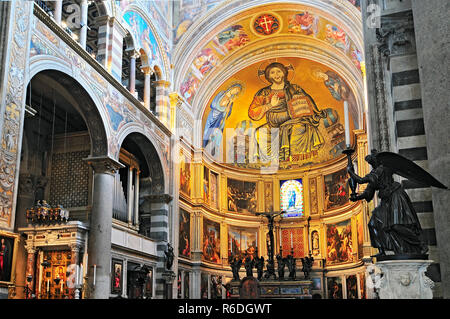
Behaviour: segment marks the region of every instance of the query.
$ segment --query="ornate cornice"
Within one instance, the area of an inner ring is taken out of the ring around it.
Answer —
[[[104,174],[115,175],[117,171],[121,168],[125,167],[124,165],[117,161],[109,157],[89,157],[84,159],[93,169],[96,174]]]
[[[174,197],[168,194],[149,194],[151,195],[146,195],[142,197],[147,201],[151,203],[163,203],[167,204],[172,201],[173,198]]]

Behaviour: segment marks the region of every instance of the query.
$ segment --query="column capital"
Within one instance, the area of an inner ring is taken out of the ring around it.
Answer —
[[[119,21],[118,19],[114,17],[110,17],[109,22],[110,27],[115,28],[115,30],[119,31],[123,38],[124,37],[125,37],[128,31]]]
[[[169,87],[171,83],[169,81],[161,80],[156,80],[158,81],[153,81],[153,83],[157,86]]]
[[[146,195],[144,196],[145,200],[146,200],[151,203],[165,203],[167,204],[172,201],[173,198],[174,197],[168,194],[149,194],[151,195]]]
[[[183,102],[182,99],[177,92],[173,92],[169,94],[170,102],[171,106],[181,107],[179,106],[181,106]]]
[[[95,25],[98,26],[102,26],[108,24],[111,18],[111,17],[107,16],[109,15],[103,15],[105,16],[100,16],[95,18]]]
[[[27,246],[29,245],[25,246],[25,248],[28,254],[35,254],[37,250],[37,248],[33,246]]]
[[[106,157],[89,157],[84,159],[93,169],[95,173],[115,175],[117,171],[121,168],[125,167],[124,165],[117,161],[109,157],[105,156]]]
[[[68,245],[72,252],[79,253],[83,246],[81,244],[77,243],[72,243]]]
[[[154,73],[151,67],[147,65],[143,65],[145,66],[141,66],[141,71],[146,75],[152,75]]]

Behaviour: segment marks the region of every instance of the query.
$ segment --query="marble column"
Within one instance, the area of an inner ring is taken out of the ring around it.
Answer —
[[[170,82],[162,80],[154,82],[156,89],[156,114],[158,118],[162,123],[166,125],[166,127],[170,127],[170,100],[169,93],[168,89],[170,85]]]
[[[127,200],[128,221],[128,225],[132,227],[133,221],[133,209],[134,207],[133,202],[134,198],[133,187],[133,167],[129,167],[128,171]]]
[[[63,0],[56,0],[55,3],[54,19],[57,24],[60,25],[61,23],[62,12],[62,8]]]
[[[137,227],[139,224],[139,179],[140,171],[137,169],[135,169],[134,172],[135,179],[134,196],[134,222]]]
[[[136,76],[136,53],[132,54],[130,58],[129,83],[129,89],[130,93],[134,95],[135,94]]]
[[[81,27],[80,32],[80,44],[83,49],[86,49],[86,44],[87,34],[88,24],[87,26],[88,20],[88,7],[87,0],[81,0],[81,19],[80,23]]]
[[[88,247],[88,260],[87,271],[89,291],[88,295],[90,299],[105,299],[109,298],[110,286],[111,237],[112,224],[113,194],[111,191],[113,189],[115,176],[119,168],[125,167],[122,164],[108,157],[90,157],[85,159],[93,169],[94,173],[93,184],[93,198],[90,227]]]
[[[144,87],[144,98],[143,96],[144,103],[145,109],[146,107],[149,111],[150,110],[150,106],[151,88],[151,76],[152,72],[150,68],[151,67],[146,67],[142,68],[143,71],[145,76]]]
[[[29,299],[34,292],[35,274],[36,254],[36,249],[33,247],[27,247],[27,260],[26,273],[26,277],[31,276],[31,282],[26,279],[25,284],[30,290],[28,294],[28,296],[26,296],[26,290],[24,293],[25,298]]]
[[[422,98],[424,127],[426,136],[426,143],[429,167],[428,171],[442,183],[450,188],[450,142],[448,124],[450,117],[449,109],[450,93],[448,89],[448,70],[447,63],[450,50],[450,42],[448,13],[450,9],[450,2],[446,0],[438,0],[424,1],[412,0],[412,5],[416,43]],[[432,201],[440,268],[442,294],[442,298],[450,298],[450,227],[450,216],[448,207],[449,197],[449,191],[432,187]]]
[[[98,28],[98,44],[97,61],[120,82],[121,82],[122,70],[123,41],[127,31],[116,18],[106,16],[96,17],[96,25]]]

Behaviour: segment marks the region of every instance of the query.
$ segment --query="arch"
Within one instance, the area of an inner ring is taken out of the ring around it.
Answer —
[[[91,156],[107,156],[110,152],[108,145],[108,139],[111,135],[106,113],[102,106],[103,104],[100,98],[94,92],[86,80],[82,77],[76,75],[71,65],[59,58],[50,56],[37,56],[30,59],[28,79],[26,83],[29,83],[32,78],[38,73],[46,71],[51,74],[59,76],[58,81],[65,86],[70,87],[69,91],[79,103],[76,109],[80,114],[85,122],[88,129],[91,142]]]
[[[291,57],[308,59],[322,64],[335,70],[349,85],[357,101],[357,108],[355,111],[359,117],[355,118],[357,126],[362,127],[364,110],[363,109],[363,80],[361,74],[356,74],[354,68],[350,67],[351,60],[344,63],[346,58],[339,50],[335,49],[326,51],[317,47],[315,41],[307,38],[301,43],[302,49],[289,47],[297,43],[294,37],[288,40],[285,38],[276,51],[268,49],[273,44],[271,40],[263,40],[268,42],[263,46],[260,42],[247,45],[245,49],[240,50],[224,60],[221,68],[213,71],[208,76],[201,84],[193,99],[191,104],[194,118],[201,120],[194,122],[194,135],[193,142],[196,147],[201,147],[202,133],[202,116],[208,106],[207,103],[215,91],[228,79],[236,73],[250,65],[271,58]],[[282,44],[286,48],[281,48]]]
[[[168,161],[164,158],[163,151],[158,145],[155,137],[150,134],[141,126],[134,123],[130,123],[119,133],[118,140],[119,149],[121,148],[125,139],[131,136],[135,142],[139,145],[140,149],[144,155],[151,175],[158,176],[158,182],[162,185],[162,189],[153,190],[157,194],[165,193],[165,194],[169,193],[169,184],[166,178],[169,172]],[[118,154],[116,159],[118,160]]]
[[[121,21],[125,29],[130,32],[133,38],[135,37],[133,31],[128,23],[126,23],[123,17],[128,12],[134,12],[140,16],[147,24],[156,42],[157,46],[156,50],[159,55],[161,59],[161,63],[163,64],[161,69],[162,71],[161,79],[169,80],[170,68],[169,66],[170,64],[163,48],[163,44],[161,39],[157,31],[157,29],[149,18],[147,14],[137,5],[131,4],[126,7],[123,12],[120,12],[121,17]],[[153,60],[150,66],[153,67],[157,63]],[[139,43],[136,38],[134,43]]]

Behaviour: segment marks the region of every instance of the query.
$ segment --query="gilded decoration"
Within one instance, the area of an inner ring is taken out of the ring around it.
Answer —
[[[203,115],[203,134],[202,145],[208,153],[217,160],[232,166],[250,169],[258,169],[275,165],[281,169],[298,168],[327,162],[340,157],[344,147],[344,101],[348,101],[351,118],[350,129],[354,129],[357,122],[357,114],[355,98],[345,81],[333,70],[317,62],[301,58],[277,58],[253,64],[236,73],[222,84],[209,100]]]
[[[245,14],[241,14],[239,19],[232,22],[214,35],[212,39],[192,54],[194,58],[191,65],[179,87],[181,95],[187,102],[191,103],[201,83],[207,75],[215,69],[221,68],[221,63],[236,51],[262,38],[270,36],[298,36],[300,42],[305,37],[313,38],[321,41],[323,47],[335,48],[347,56],[353,63],[356,69],[362,72],[363,57],[362,50],[345,30],[331,21],[329,17],[325,17],[324,13],[317,9],[305,7],[305,10],[283,10],[258,12],[254,9]]]

